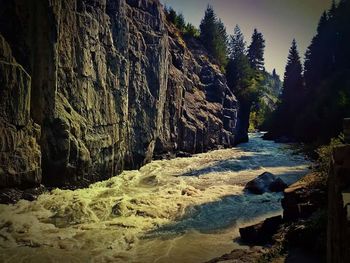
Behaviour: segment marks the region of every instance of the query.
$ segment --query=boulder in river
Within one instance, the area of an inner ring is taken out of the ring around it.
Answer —
[[[287,185],[282,179],[277,177],[271,173],[267,172],[265,172],[256,178],[250,181],[246,184],[245,189],[246,190],[254,194],[262,194],[266,192],[282,192],[287,186]]]
[[[280,178],[276,178],[269,186],[269,190],[272,192],[282,192],[289,186]]]

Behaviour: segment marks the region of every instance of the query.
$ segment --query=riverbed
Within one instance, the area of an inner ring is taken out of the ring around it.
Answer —
[[[307,171],[310,163],[304,156],[295,154],[291,145],[274,143],[260,139],[261,133],[250,134],[250,141],[235,148],[218,150],[183,158],[154,161],[138,170],[124,172],[120,175],[105,181],[96,183],[87,188],[73,191],[56,189],[49,193],[39,196],[38,200],[31,202],[23,200],[14,205],[0,205],[0,262],[171,262],[203,262],[229,252],[241,246],[234,240],[238,237],[238,227],[257,222],[266,217],[281,214],[282,210],[280,203],[282,193],[266,193],[262,195],[251,195],[243,191],[244,185],[250,180],[267,171],[279,176],[289,184],[299,180]]]

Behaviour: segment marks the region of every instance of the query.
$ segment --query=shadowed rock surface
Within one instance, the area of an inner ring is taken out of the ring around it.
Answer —
[[[350,262],[350,214],[349,203],[350,181],[350,144],[345,144],[334,148],[333,152],[328,184],[328,210],[329,208],[328,219],[327,246],[327,262]],[[344,129],[345,134],[349,135],[348,122]],[[349,139],[346,143],[350,143]]]
[[[263,245],[270,242],[273,242],[273,235],[276,234],[283,221],[282,220],[282,216],[276,216],[274,217],[268,218],[266,219],[262,222],[261,223],[239,229],[241,239],[244,243],[256,245]]]
[[[226,80],[217,65],[213,64],[203,47],[194,39],[184,40],[176,29],[166,21],[162,6],[156,0],[108,0],[100,1],[80,0],[48,1],[0,0],[1,9],[0,14],[1,85],[0,116],[1,141],[0,150],[0,186],[5,187],[33,185],[41,183],[59,186],[72,185],[85,186],[92,182],[113,176],[125,169],[139,168],[150,161],[153,156],[160,158],[172,156],[178,153],[198,153],[222,146],[234,146],[237,116],[237,101],[226,85]]]

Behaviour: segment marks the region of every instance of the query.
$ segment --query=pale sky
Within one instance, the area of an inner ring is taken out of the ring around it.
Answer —
[[[228,33],[231,35],[236,24],[238,24],[245,36],[248,46],[251,40],[251,35],[255,27],[263,34],[266,41],[265,56],[265,67],[270,73],[274,67],[278,74],[283,77],[289,49],[293,38],[297,41],[299,53],[303,59],[305,52],[311,41],[312,37],[316,34],[316,30],[319,19],[324,10],[330,8],[332,0],[161,0],[162,3],[172,7],[178,12],[183,13],[186,22],[190,22],[198,27],[208,4],[212,5],[218,17],[221,18],[225,25]]]

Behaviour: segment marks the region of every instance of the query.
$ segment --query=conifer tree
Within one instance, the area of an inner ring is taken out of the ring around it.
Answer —
[[[255,28],[254,30],[251,43],[248,49],[248,57],[252,68],[263,71],[264,69],[264,57],[265,41],[263,37],[262,33],[258,32]]]
[[[244,37],[238,25],[236,25],[234,29],[234,34],[230,37],[229,48],[230,55],[230,59],[234,59],[240,56],[240,55],[244,55],[246,52],[246,43],[244,39]]]
[[[220,19],[218,19],[212,7],[209,4],[206,10],[204,17],[201,22],[200,27],[200,38],[203,44],[211,55],[216,59],[217,59],[218,63],[224,66],[227,64],[227,36],[226,29],[224,25]]]
[[[167,17],[168,21],[172,22],[174,25],[176,20],[177,15],[175,10],[173,8],[169,7],[170,8],[166,8]]]
[[[185,29],[186,25],[184,17],[182,13],[180,13],[180,14],[176,16],[175,21],[175,23],[174,23],[179,30],[183,32]]]
[[[202,20],[200,26],[200,37],[202,42],[207,49],[209,53],[214,53],[214,46],[213,39],[215,36],[216,28],[216,24],[217,18],[212,7],[208,5],[203,19]]]
[[[304,95],[303,90],[302,67],[299,54],[297,48],[296,40],[293,39],[291,47],[289,51],[288,59],[284,76],[283,90],[282,95],[282,99],[288,106],[288,104],[292,107],[297,104],[300,99]]]
[[[328,143],[330,138],[338,136],[342,129],[342,120],[350,115],[350,76],[349,72],[350,50],[350,0],[340,0],[337,5],[334,0],[331,7],[327,12],[323,13],[318,24],[317,33],[307,51],[305,57],[304,69],[305,91],[301,89],[300,80],[301,67],[298,62],[293,64],[297,64],[294,77],[290,74],[292,66],[290,62],[286,73],[284,87],[281,103],[276,112],[275,117],[270,129],[271,136],[275,138],[282,135],[290,135],[295,138],[308,142]],[[304,99],[299,95],[305,92]],[[295,121],[293,116],[297,116]],[[295,78],[296,75],[300,77]]]
[[[305,95],[303,86],[302,67],[299,54],[297,49],[297,45],[295,39],[293,39],[291,47],[289,51],[288,59],[285,71],[281,99],[281,103],[278,109],[278,117],[277,122],[280,127],[280,132],[286,135],[292,133],[296,118],[299,114],[300,108],[301,103]]]
[[[273,84],[271,86],[273,93],[277,96],[279,96],[282,84],[281,83],[280,76],[277,74],[275,69],[273,69],[272,74],[272,78]]]

